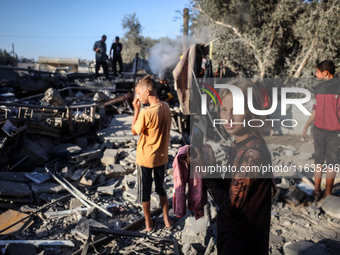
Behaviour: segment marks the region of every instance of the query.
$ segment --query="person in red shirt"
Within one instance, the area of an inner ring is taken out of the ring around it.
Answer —
[[[313,124],[313,133],[315,153],[315,162],[316,168],[314,173],[315,181],[315,188],[313,194],[315,201],[319,201],[322,197],[321,186],[322,171],[326,171],[326,188],[324,194],[325,197],[331,195],[335,176],[335,171],[336,167],[339,167],[340,147],[340,102],[339,98],[340,94],[340,86],[338,79],[334,79],[335,67],[334,63],[329,60],[325,60],[317,65],[316,78],[323,82],[315,86],[315,93],[316,103],[313,107],[312,113],[305,125],[302,135],[305,139],[309,125]]]

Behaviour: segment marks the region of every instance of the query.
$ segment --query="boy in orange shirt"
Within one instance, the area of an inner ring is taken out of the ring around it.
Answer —
[[[136,162],[142,173],[142,204],[145,218],[146,232],[153,232],[155,223],[151,218],[150,205],[150,197],[152,185],[152,172],[154,173],[155,185],[156,191],[160,198],[161,207],[163,211],[165,227],[170,228],[174,222],[169,217],[169,209],[167,195],[164,186],[164,174],[168,158],[168,149],[170,137],[171,117],[171,113],[168,104],[159,99],[156,92],[156,84],[149,74],[139,80],[136,85],[135,90],[138,96],[132,103],[135,110],[134,117],[131,127],[132,135],[141,134],[137,147],[137,155]],[[149,103],[150,106],[141,109],[141,103],[145,104]]]

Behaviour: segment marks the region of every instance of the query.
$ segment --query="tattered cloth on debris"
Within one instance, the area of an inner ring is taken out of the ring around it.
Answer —
[[[175,89],[177,92],[178,97],[182,112],[186,115],[190,114],[189,103],[190,87],[191,87],[193,71],[195,66],[196,48],[196,44],[194,44],[185,52],[173,71],[173,74],[175,82]]]

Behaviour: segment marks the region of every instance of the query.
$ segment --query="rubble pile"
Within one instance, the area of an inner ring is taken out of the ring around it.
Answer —
[[[42,94],[22,97],[22,91],[6,91],[5,86],[1,87],[0,125],[0,253],[13,254],[203,254],[216,254],[216,226],[217,208],[210,196],[204,210],[205,216],[197,220],[189,209],[184,217],[178,218],[169,210],[176,223],[172,229],[165,229],[158,195],[154,191],[151,196],[151,213],[155,220],[155,230],[151,235],[144,232],[142,204],[137,202],[136,167],[136,148],[139,137],[132,135],[130,128],[133,118],[131,107],[132,95],[129,90],[130,82],[122,79],[114,84],[107,81],[95,81],[85,78],[78,78],[63,88],[49,87]],[[281,166],[281,170],[273,173],[278,190],[273,197],[270,237],[270,254],[340,254],[340,196],[331,196],[314,203],[311,198],[313,173],[304,171],[300,166],[313,163],[313,148],[311,139],[302,142],[298,136],[286,136],[264,137],[272,156],[273,166]],[[189,133],[181,132],[177,124],[181,121],[178,107],[172,107],[173,121],[170,135],[169,160],[166,173],[165,182],[170,203],[173,195],[173,172],[172,163],[180,147],[190,142]],[[231,140],[225,143],[208,141],[213,147],[218,164],[226,164]],[[340,194],[339,180],[337,177],[334,187],[334,194]]]

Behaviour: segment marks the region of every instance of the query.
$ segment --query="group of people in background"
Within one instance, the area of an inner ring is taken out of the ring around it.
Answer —
[[[95,57],[96,64],[95,65],[95,70],[96,78],[100,77],[99,76],[99,71],[100,67],[102,67],[106,79],[109,79],[108,70],[108,60],[111,65],[114,77],[115,76],[121,76],[122,71],[123,67],[123,63],[121,54],[122,50],[122,43],[119,42],[120,37],[116,36],[115,38],[115,42],[111,45],[110,51],[108,56],[107,53],[107,47],[105,41],[106,43],[107,36],[103,35],[101,39],[101,40],[95,42],[92,50],[96,52]],[[119,69],[117,73],[117,70],[117,62],[119,66]]]

